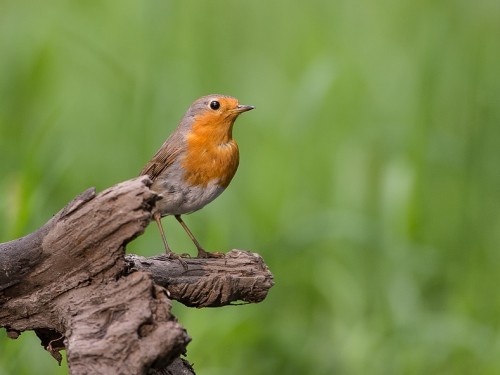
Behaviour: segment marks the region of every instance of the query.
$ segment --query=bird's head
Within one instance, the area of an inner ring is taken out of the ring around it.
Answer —
[[[212,94],[201,98],[195,101],[190,107],[186,113],[182,122],[184,126],[188,125],[190,131],[194,133],[203,134],[215,138],[231,139],[232,135],[232,128],[236,118],[242,113],[254,109],[254,106],[240,104],[236,98],[228,96]]]

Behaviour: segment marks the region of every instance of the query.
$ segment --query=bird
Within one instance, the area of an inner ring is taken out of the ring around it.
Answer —
[[[254,105],[241,105],[238,99],[225,95],[212,94],[200,98],[193,102],[174,131],[169,136],[149,162],[145,165],[139,175],[148,175],[152,182],[151,189],[162,197],[153,208],[152,217],[156,222],[167,254],[173,255],[166,239],[161,220],[164,216],[174,216],[197,248],[197,258],[217,257],[219,253],[210,253],[203,248],[180,216],[199,210],[219,196],[228,186],[236,172],[239,164],[239,150],[237,142],[233,137],[233,126],[237,118],[243,113],[255,109]]]

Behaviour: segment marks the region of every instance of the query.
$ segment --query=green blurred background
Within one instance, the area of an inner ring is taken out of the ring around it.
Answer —
[[[240,145],[241,166],[229,190],[207,208],[185,219],[208,250],[249,249],[263,255],[277,282],[263,304],[198,310],[175,304],[174,312],[193,338],[187,354],[199,374],[500,374],[500,21],[500,2],[495,0],[461,1],[360,0],[264,1],[70,1],[0,0],[0,241],[8,241],[35,230],[76,195],[92,185],[100,190],[137,175],[196,98],[209,93],[226,93],[258,108],[239,119],[233,132]],[[60,369],[30,332],[15,341],[7,339],[4,330],[0,334],[0,374],[67,374],[65,361]],[[127,251],[147,255],[160,253],[163,245],[153,224],[144,235],[128,246]],[[168,217],[164,221],[174,250],[196,252],[177,222]]]

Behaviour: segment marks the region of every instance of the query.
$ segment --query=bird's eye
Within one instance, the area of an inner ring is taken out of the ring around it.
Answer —
[[[212,110],[216,110],[220,108],[220,102],[215,100],[210,102],[210,107]]]

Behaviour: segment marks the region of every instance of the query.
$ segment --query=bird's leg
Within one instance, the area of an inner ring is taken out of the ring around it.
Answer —
[[[222,255],[219,253],[212,253],[208,252],[202,248],[200,244],[187,226],[182,219],[180,215],[175,215],[175,217],[184,229],[192,241],[195,245],[198,251],[198,253],[197,257],[200,258],[220,257]]]
[[[182,219],[180,215],[174,215],[178,222],[179,222],[190,238],[195,245],[198,251],[198,257],[205,258],[209,257],[208,252],[203,249],[200,244],[187,226]]]
[[[172,252],[166,240],[165,234],[161,223],[161,214],[157,212],[153,213],[153,217],[156,222],[158,227],[165,247],[165,251],[171,259],[175,259],[179,260],[179,261],[185,270],[189,270],[188,269],[187,263],[181,258],[181,256]]]
[[[167,242],[164,231],[162,226],[161,219],[161,215],[159,212],[155,212],[153,215],[153,217],[156,222],[158,227],[164,244],[166,254],[167,253],[172,253]]]

